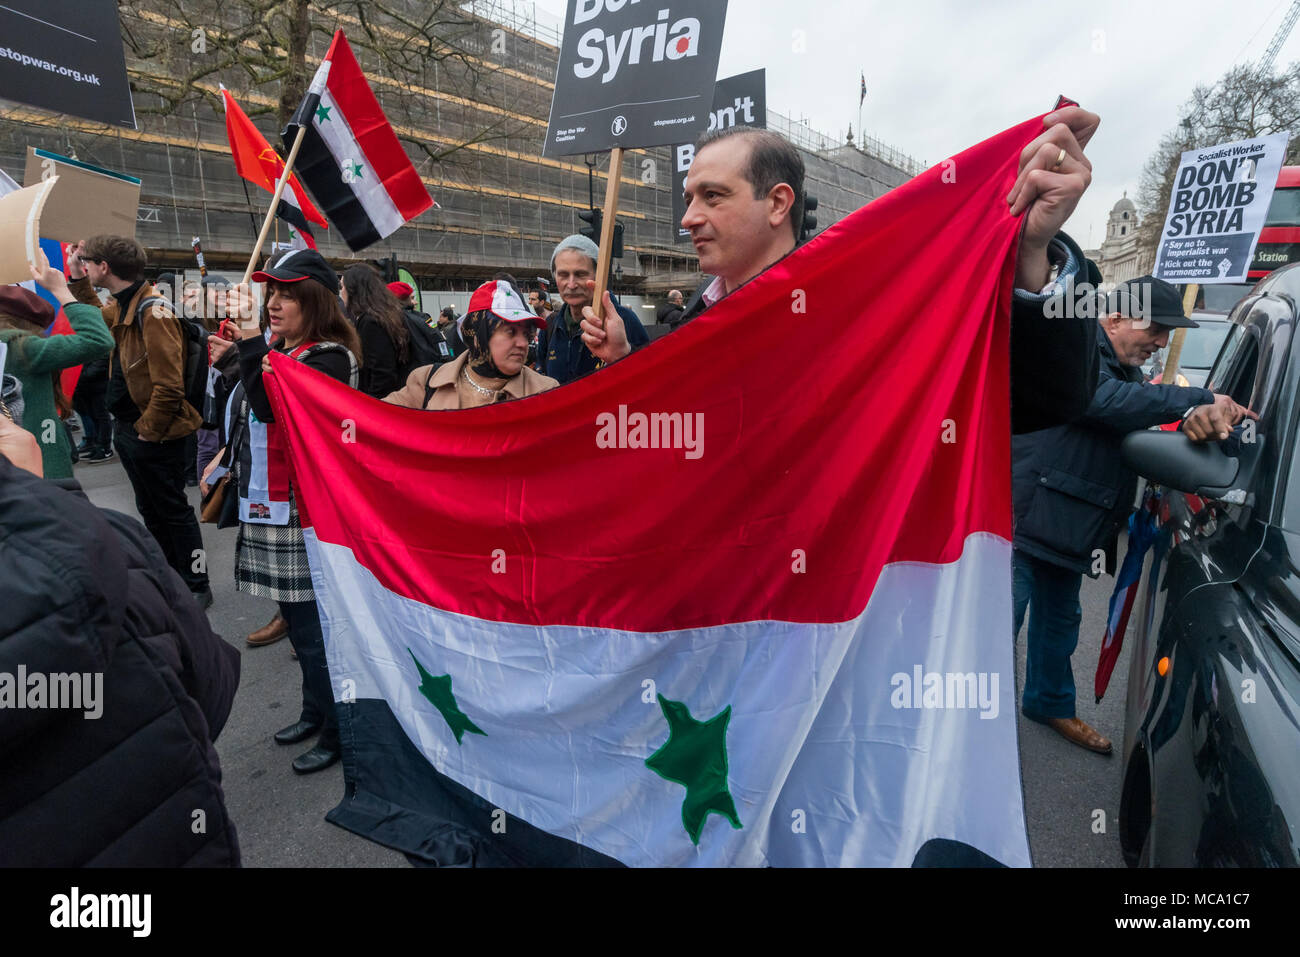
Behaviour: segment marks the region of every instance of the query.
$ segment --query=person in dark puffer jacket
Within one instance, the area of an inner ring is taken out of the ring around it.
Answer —
[[[0,682],[9,677],[11,697],[0,701],[0,867],[115,867],[240,866],[237,836],[224,804],[219,761],[213,743],[229,715],[239,678],[239,654],[217,636],[152,537],[137,520],[92,506],[73,480],[48,481],[12,463],[14,426],[6,420],[0,423],[0,551],[0,605],[6,610],[0,629]],[[14,708],[12,691],[21,666],[27,674],[102,674],[102,686],[93,708]]]

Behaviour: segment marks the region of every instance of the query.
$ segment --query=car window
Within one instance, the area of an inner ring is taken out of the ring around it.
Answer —
[[[1200,324],[1198,328],[1188,329],[1185,335],[1180,360],[1180,366],[1201,369],[1211,368],[1231,325],[1225,321],[1204,320],[1196,317]]]
[[[1289,470],[1286,479],[1285,497],[1280,519],[1281,527],[1290,531],[1300,532],[1300,441],[1296,441]]]
[[[1289,301],[1277,296],[1261,295],[1247,300],[1234,313],[1235,321],[1204,386],[1212,392],[1227,394],[1235,401],[1252,409],[1263,417],[1281,388],[1293,330],[1292,308]]]
[[[1248,283],[1228,283],[1202,286],[1197,306],[1212,312],[1220,312],[1226,314],[1242,299],[1252,290],[1254,284]]]
[[[1238,403],[1247,404],[1254,381],[1254,373],[1258,352],[1257,341],[1244,325],[1234,323],[1207,378],[1205,387],[1215,393],[1230,394]],[[1238,394],[1243,392],[1243,398],[1238,398]]]

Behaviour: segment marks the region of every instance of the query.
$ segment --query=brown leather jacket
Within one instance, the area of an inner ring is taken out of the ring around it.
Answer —
[[[185,400],[184,375],[185,343],[180,321],[169,308],[156,305],[137,318],[136,311],[141,299],[157,294],[152,284],[145,282],[136,293],[125,316],[119,316],[118,300],[111,297],[102,307],[104,321],[112,334],[130,397],[142,414],[134,428],[141,439],[156,442],[184,437],[194,432],[202,422],[201,414]],[[84,278],[69,283],[69,289],[80,301],[97,306],[101,304],[88,279]]]

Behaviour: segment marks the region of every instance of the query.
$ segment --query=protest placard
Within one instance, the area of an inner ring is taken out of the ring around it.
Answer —
[[[766,100],[765,69],[755,71],[719,80],[716,85],[706,132],[738,126],[766,128]],[[680,224],[687,211],[683,193],[686,176],[694,156],[694,142],[675,145],[672,149],[672,192],[675,242],[689,241],[690,231],[681,228]]]
[[[18,283],[31,278],[29,266],[41,263],[40,238],[42,228],[41,215],[49,196],[57,184],[58,176],[0,197],[0,284]]]
[[[23,184],[31,186],[53,177],[58,177],[58,185],[48,198],[41,223],[43,237],[72,243],[98,233],[135,237],[141,183],[139,179],[46,151],[28,147]]]
[[[1210,284],[1245,282],[1290,138],[1288,132],[1183,152],[1175,178],[1173,191],[1156,258],[1155,276],[1170,282]]]
[[[0,8],[0,95],[7,99],[115,126],[137,129],[125,62],[117,5],[111,0],[7,0]]]
[[[653,4],[632,0],[569,0],[544,153],[548,156],[572,155],[613,149],[669,145],[692,139],[706,126],[714,90],[727,4],[725,0],[666,0]]]

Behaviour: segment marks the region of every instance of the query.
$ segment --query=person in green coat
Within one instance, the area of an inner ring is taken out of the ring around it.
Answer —
[[[0,341],[8,346],[4,372],[16,377],[21,384],[24,403],[23,427],[35,436],[41,449],[45,478],[70,478],[73,474],[70,445],[66,430],[59,420],[56,395],[60,372],[112,351],[115,344],[98,308],[78,302],[69,290],[65,276],[42,259],[42,267],[31,266],[32,278],[53,295],[63,308],[74,334],[45,336],[44,331],[54,320],[57,311],[45,300],[21,286],[0,286]]]

